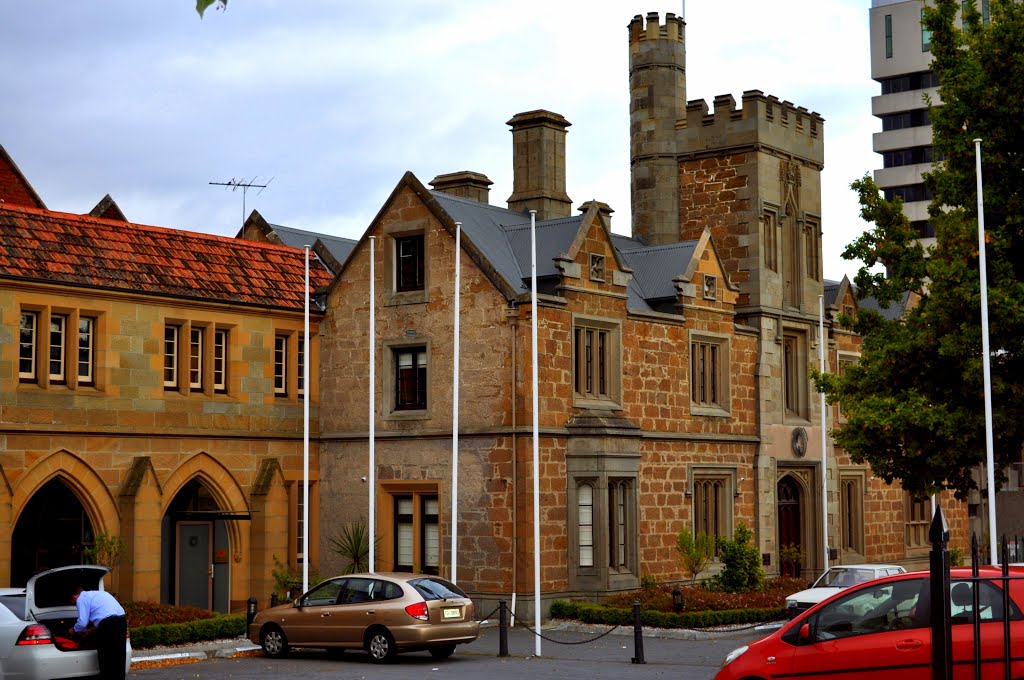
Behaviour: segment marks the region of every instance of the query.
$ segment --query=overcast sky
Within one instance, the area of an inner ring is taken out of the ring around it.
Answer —
[[[230,0],[227,9],[197,17],[194,0],[37,0],[0,3],[0,141],[50,209],[83,214],[109,192],[130,221],[234,236],[243,219],[243,194],[208,183],[246,180],[270,186],[245,195],[245,214],[256,208],[269,222],[358,239],[407,169],[426,184],[437,175],[464,169],[482,172],[492,180],[491,203],[503,206],[511,192],[512,138],[506,123],[517,112],[543,108],[562,114],[572,123],[567,138],[567,190],[575,206],[595,198],[614,208],[613,231],[629,233],[627,24],[635,14],[683,12],[682,0],[443,0]],[[858,265],[840,259],[841,250],[864,228],[850,183],[881,163],[871,149],[871,136],[881,125],[869,112],[877,87],[870,79],[867,0],[690,0],[686,4],[687,98],[711,101],[716,95],[756,89],[820,113],[825,122],[826,167],[822,175],[825,276],[834,279],[855,273]]]

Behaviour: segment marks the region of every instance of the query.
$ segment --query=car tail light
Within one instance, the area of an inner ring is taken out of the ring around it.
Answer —
[[[38,624],[31,624],[24,629],[15,644],[19,646],[28,645],[53,644],[52,636],[49,630],[46,626]]]
[[[405,607],[405,611],[414,618],[426,621],[429,620],[428,608],[425,601],[412,604]]]

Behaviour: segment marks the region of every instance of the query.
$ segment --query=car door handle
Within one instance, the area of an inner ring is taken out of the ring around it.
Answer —
[[[368,615],[371,615],[375,613],[375,610],[366,610],[366,612],[364,612]]]
[[[333,615],[329,612],[322,612],[321,615],[322,618],[329,617],[330,617]]]
[[[922,640],[916,639],[907,639],[896,642],[896,648],[901,651],[908,651],[916,649],[922,646]]]

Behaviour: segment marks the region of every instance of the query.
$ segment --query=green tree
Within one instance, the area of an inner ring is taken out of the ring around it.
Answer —
[[[692,579],[697,579],[698,575],[707,568],[714,554],[715,538],[703,532],[691,533],[689,529],[684,526],[679,531],[676,538],[676,549],[679,554],[685,570],[690,574]]]
[[[919,246],[898,202],[886,202],[867,176],[851,185],[859,193],[862,216],[874,226],[845,249],[844,257],[864,263],[855,280],[860,297],[875,297],[884,307],[910,293],[915,304],[900,319],[890,320],[862,308],[854,326],[864,338],[860,361],[842,376],[815,376],[830,401],[839,402],[847,421],[833,436],[856,462],[869,462],[875,474],[920,496],[949,488],[961,500],[976,485],[971,474],[986,456],[979,261],[974,138],[982,138],[994,444],[997,484],[1001,482],[1001,469],[1019,458],[1024,440],[1024,138],[1020,124],[1024,116],[1024,5],[1010,0],[990,0],[991,21],[986,26],[973,2],[967,6],[962,25],[956,15],[962,4],[956,0],[938,0],[925,8],[924,24],[931,32],[932,69],[937,75],[942,106],[931,106],[935,157],[940,158],[925,180],[934,197],[929,214],[936,233],[936,245],[925,249]],[[879,274],[877,265],[885,266],[888,276]]]
[[[229,0],[196,0],[196,9],[201,18],[202,18],[206,10],[212,5],[217,4],[220,9],[226,9],[227,1]]]

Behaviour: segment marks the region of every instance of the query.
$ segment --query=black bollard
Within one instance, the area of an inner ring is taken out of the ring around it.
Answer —
[[[274,607],[278,605],[278,596],[276,591],[273,591],[270,597],[270,607]]]
[[[673,609],[675,613],[679,614],[684,610],[685,606],[682,590],[677,586],[672,590]]]
[[[635,655],[632,659],[632,664],[645,664],[642,636],[641,608],[640,601],[634,601],[633,607],[634,629],[634,637]]]
[[[508,619],[506,602],[503,600],[499,602],[499,657],[509,657],[508,644]]]
[[[252,623],[256,614],[257,608],[257,599],[254,597],[249,597],[247,601],[247,634],[248,632],[248,628]]]

